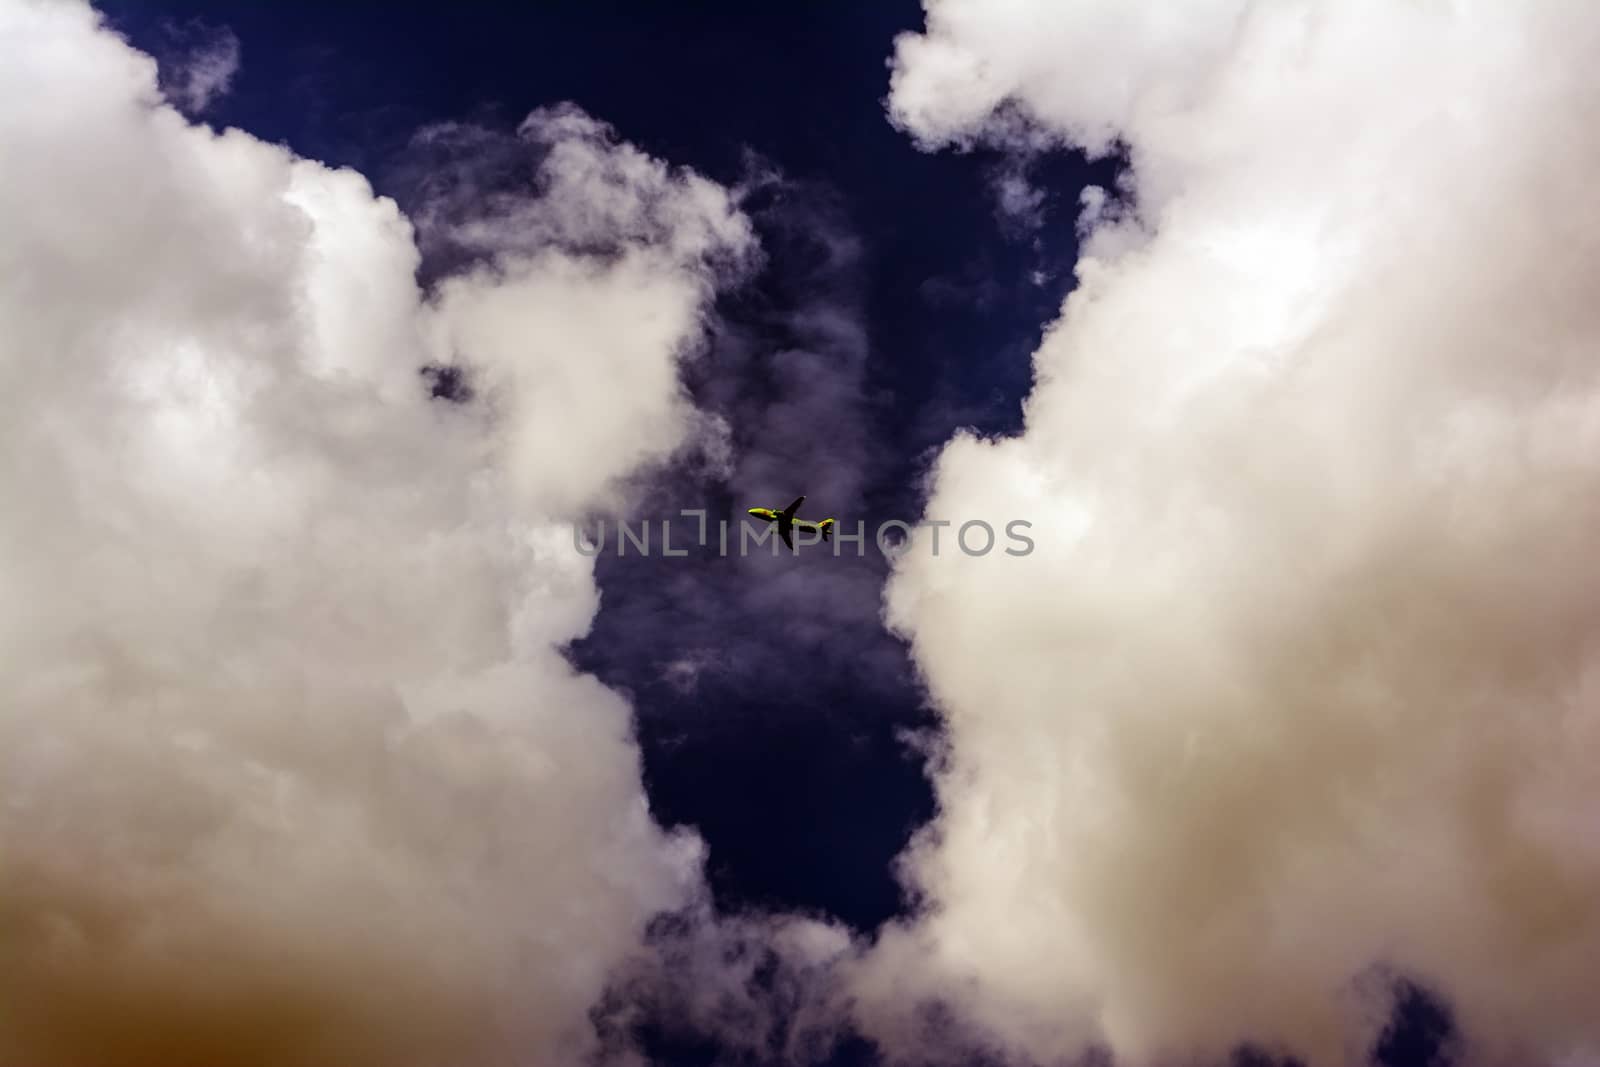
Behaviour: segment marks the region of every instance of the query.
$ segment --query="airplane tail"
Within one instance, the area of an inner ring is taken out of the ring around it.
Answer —
[[[823,541],[829,541],[835,521],[835,518],[825,518],[819,524],[819,530]]]

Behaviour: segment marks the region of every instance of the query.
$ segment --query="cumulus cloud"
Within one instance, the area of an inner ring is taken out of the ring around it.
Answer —
[[[1126,211],[1090,198],[1077,286],[1037,353],[1024,433],[1010,440],[953,439],[932,469],[929,515],[1030,518],[1039,548],[1029,557],[905,554],[886,594],[890,620],[907,635],[949,732],[937,769],[940,817],[903,861],[924,906],[918,918],[885,933],[858,981],[866,1011],[885,1040],[903,1040],[916,1026],[897,987],[912,979],[1027,1055],[1051,1063],[1101,1041],[1126,1063],[1225,1053],[1246,1041],[1322,1064],[1361,1060],[1386,1012],[1371,975],[1402,974],[1448,997],[1471,1057],[1585,1058],[1600,1044],[1591,991],[1600,977],[1600,859],[1592,749],[1600,730],[1600,579],[1586,562],[1600,534],[1600,318],[1591,290],[1600,272],[1600,225],[1589,178],[1600,159],[1598,13],[1582,4],[1023,3],[929,0],[926,32],[899,40],[889,109],[923,146],[1060,141],[1103,152],[1125,145],[1134,173]]]
[[[461,123],[431,127],[418,134],[417,214],[431,251],[459,264],[458,272],[436,285],[432,336],[440,366],[460,366],[488,405],[509,411],[539,410],[538,419],[504,419],[498,423],[515,492],[569,514],[585,509],[620,509],[625,503],[621,479],[650,459],[673,453],[688,442],[715,442],[719,427],[699,414],[670,356],[699,334],[699,320],[718,283],[740,277],[760,259],[751,225],[725,189],[690,171],[674,169],[617,140],[614,131],[569,104],[533,111],[512,136]],[[551,456],[579,456],[577,463],[552,463]]]
[[[699,900],[700,843],[661,832],[647,812],[627,704],[556,651],[590,626],[597,600],[591,562],[571,550],[570,520],[605,504],[632,467],[667,456],[698,432],[675,372],[700,335],[705,303],[726,266],[750,254],[751,236],[721,189],[634,153],[573,109],[529,118],[550,163],[520,201],[493,206],[516,243],[492,248],[425,298],[414,279],[420,258],[411,223],[356,172],[330,169],[244,134],[193,126],[162,100],[154,63],[105,30],[84,3],[0,0],[0,157],[0,322],[0,748],[0,1059],[44,1065],[577,1062],[593,1038],[586,1012],[654,914]],[[419,367],[470,368],[471,403],[432,399]]]

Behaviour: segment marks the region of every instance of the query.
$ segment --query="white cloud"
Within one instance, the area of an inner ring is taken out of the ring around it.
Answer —
[[[0,1059],[43,1064],[240,1063],[577,1062],[591,1036],[586,1012],[652,913],[699,899],[699,842],[662,834],[647,813],[627,704],[554,650],[589,627],[597,602],[589,561],[572,550],[567,520],[611,496],[613,480],[679,446],[696,428],[674,374],[721,269],[749,252],[750,234],[719,189],[596,136],[573,111],[542,130],[559,170],[525,217],[622,251],[602,255],[536,236],[422,300],[411,224],[355,172],[331,170],[240,133],[194,127],[162,101],[153,63],[104,30],[82,3],[0,0],[0,231],[0,695]],[[417,368],[445,358],[481,371],[484,405],[430,402]],[[559,169],[568,165],[611,169],[599,200]]]
[[[936,466],[930,515],[1030,518],[1039,549],[1029,557],[905,554],[887,598],[947,719],[950,749],[937,774],[941,817],[905,860],[928,911],[885,936],[858,983],[865,1014],[887,1040],[910,1040],[905,982],[953,1002],[1023,1052],[1050,1061],[1102,1039],[1126,1062],[1224,1053],[1241,1040],[1287,1048],[1318,1065],[1360,1059],[1385,1008],[1362,998],[1369,967],[1392,967],[1449,997],[1475,1057],[1569,1056],[1600,1041],[1592,1005],[1600,948],[1600,843],[1588,822],[1600,795],[1590,753],[1600,732],[1600,581],[1587,561],[1600,537],[1600,313],[1590,291],[1600,272],[1600,218],[1593,206],[1600,13],[1581,4],[987,3],[929,0],[928,33],[899,41],[890,109],[924,146],[1050,135],[1102,149],[1123,138],[1135,163],[1134,212],[1091,213],[1078,286],[1036,356],[1037,383],[1018,439],[951,441]]]
[[[463,363],[502,418],[496,428],[504,447],[511,486],[517,497],[563,513],[620,506],[619,481],[643,462],[672,452],[693,437],[714,441],[719,428],[696,412],[678,377],[678,359],[700,342],[700,321],[716,282],[741,275],[758,256],[753,230],[726,190],[690,171],[674,171],[629,145],[617,143],[610,128],[569,105],[532,112],[510,142],[473,126],[438,126],[423,132],[421,146],[445,144],[467,164],[455,167],[446,190],[423,185],[430,198],[423,211],[435,238],[480,259],[477,267],[438,286],[431,338],[439,363]],[[533,185],[504,187],[473,173],[472,156],[482,150],[541,159]],[[558,454],[576,457],[576,462],[550,462]]]

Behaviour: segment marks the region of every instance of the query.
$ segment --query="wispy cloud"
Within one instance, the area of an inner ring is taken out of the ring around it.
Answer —
[[[163,25],[168,46],[159,57],[161,89],[169,101],[189,115],[198,115],[207,111],[213,103],[227,94],[240,67],[241,55],[240,43],[234,32],[226,26],[213,26],[199,19],[184,23],[167,22]]]

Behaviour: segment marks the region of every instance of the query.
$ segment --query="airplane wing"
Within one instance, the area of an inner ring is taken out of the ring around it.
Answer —
[[[784,520],[792,519],[797,512],[800,506],[806,498],[803,494],[794,500],[781,514]]]
[[[791,535],[792,523],[788,522],[780,522],[778,527],[780,536],[784,543],[793,551],[794,547]]]

